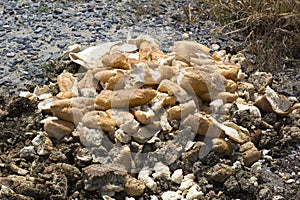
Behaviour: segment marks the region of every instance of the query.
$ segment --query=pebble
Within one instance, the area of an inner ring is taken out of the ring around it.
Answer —
[[[6,56],[11,58],[15,56],[16,54],[12,52],[10,52],[6,54]]]
[[[161,196],[162,200],[179,200],[183,199],[182,195],[180,193],[173,191],[166,191],[168,192],[164,192]]]
[[[182,169],[179,169],[175,170],[171,177],[171,180],[176,183],[179,184],[180,184],[183,179],[183,170]]]
[[[211,47],[214,51],[216,51],[220,49],[220,46],[217,44],[212,44]]]

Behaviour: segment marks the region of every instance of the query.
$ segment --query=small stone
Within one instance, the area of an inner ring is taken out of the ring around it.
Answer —
[[[213,144],[212,149],[217,153],[222,154],[226,156],[228,156],[232,155],[233,152],[230,142],[225,140],[226,139],[218,138],[214,138],[212,141]]]
[[[255,89],[259,92],[264,92],[264,91],[266,87],[271,85],[273,80],[272,74],[271,73],[261,72],[256,72],[252,74],[251,74],[248,79],[249,83],[252,83]]]
[[[189,200],[199,199],[203,198],[204,193],[201,190],[200,186],[196,184],[192,186],[188,191],[187,196],[186,194],[186,199]]]
[[[36,154],[36,150],[35,152],[34,146],[25,146],[27,147],[23,147],[20,151],[20,157],[23,158],[27,158],[34,157]]]
[[[261,163],[260,162],[257,162],[253,163],[251,167],[251,171],[252,173],[256,173],[260,172],[261,168]]]
[[[259,160],[260,156],[260,152],[255,146],[252,142],[248,142],[243,144],[240,146],[240,151],[242,154],[243,159],[244,163],[246,166],[250,166],[254,163]]]
[[[44,125],[44,129],[48,134],[50,138],[55,138],[58,140],[62,139],[63,137],[71,135],[71,134],[75,127],[73,123],[67,121],[61,120],[48,120]]]
[[[155,173],[152,174],[152,178],[153,176],[155,180],[156,179],[163,177],[167,179],[171,178],[170,177],[170,172],[169,167],[165,165],[160,162],[156,163],[155,163],[154,167]]]
[[[42,27],[39,27],[33,31],[36,33],[40,33],[43,29]]]
[[[55,163],[57,164],[53,164],[45,168],[44,173],[45,174],[58,173],[60,172],[66,176],[71,182],[75,182],[79,180],[82,176],[82,174],[77,167],[73,166],[69,164],[63,163]]]
[[[161,196],[162,200],[179,200],[183,199],[183,197],[179,192],[171,191],[167,191],[163,193],[162,194]]]
[[[52,57],[52,53],[47,53],[49,52],[45,53],[44,53],[41,58],[42,60],[42,61],[46,62],[47,61]]]
[[[145,183],[146,186],[153,191],[155,191],[157,187],[157,183],[150,177],[151,173],[152,172],[148,169],[145,168],[141,170],[138,175],[138,179]]]
[[[89,166],[84,168],[83,169],[84,188],[89,191],[98,190],[106,191],[107,192],[116,192],[123,191],[125,186],[126,177],[127,173],[122,165],[110,164],[102,164],[104,165],[97,164],[93,164]]]
[[[212,43],[211,48],[215,51],[219,50],[220,46],[217,44],[213,44]]]
[[[260,190],[258,195],[259,199],[270,199],[272,194],[272,191],[267,187],[265,187],[261,189]]]
[[[79,148],[76,152],[76,159],[77,159],[82,162],[89,162],[93,160],[91,159],[93,159],[91,154],[87,148]]]
[[[176,183],[179,184],[182,182],[183,178],[183,170],[182,169],[178,169],[174,171],[171,177],[171,180]]]
[[[186,191],[185,190],[190,188],[191,187],[195,184],[197,183],[194,182],[195,176],[192,174],[188,174],[186,175],[185,175],[181,183],[179,188],[178,189],[182,191]]]
[[[226,181],[233,173],[233,168],[227,165],[218,163],[219,164],[214,165],[208,172],[207,174],[211,180],[222,183]]]
[[[230,176],[224,183],[224,185],[226,188],[228,192],[234,193],[238,193],[240,191],[240,187],[238,182],[234,176]]]
[[[186,40],[189,38],[189,34],[187,33],[183,33],[182,36],[183,39]]]
[[[117,130],[116,130],[114,134],[114,138],[119,142],[124,143],[126,144],[130,142],[131,138],[131,136],[125,133],[124,132],[123,130],[119,129]]]
[[[145,186],[144,182],[141,181],[136,179],[135,178],[131,176],[127,176],[126,178],[125,185],[125,189],[124,189],[127,194],[127,195],[132,196],[139,196],[143,194],[146,186]]]
[[[25,169],[23,169],[12,163],[10,163],[10,169],[14,172],[20,175],[24,176],[29,173],[29,171]]]
[[[12,52],[10,52],[6,54],[6,56],[11,58],[15,56],[16,54]]]
[[[50,154],[50,153],[53,149],[54,148],[52,142],[49,138],[47,134],[48,133],[43,132],[39,132],[39,134],[32,140],[32,144],[33,144],[38,155],[46,155]]]

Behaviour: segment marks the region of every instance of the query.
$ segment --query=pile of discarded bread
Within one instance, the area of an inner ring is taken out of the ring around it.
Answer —
[[[147,166],[153,166],[158,162],[169,164],[180,157],[205,147],[205,141],[209,141],[212,145],[206,152],[213,150],[226,156],[234,154],[235,150],[240,151],[245,166],[250,166],[260,158],[260,153],[251,141],[249,131],[231,121],[229,111],[233,104],[240,110],[249,110],[257,119],[261,117],[261,109],[265,112],[273,112],[281,116],[288,114],[291,110],[291,105],[286,97],[278,94],[269,87],[272,82],[272,76],[266,73],[257,72],[257,76],[264,79],[256,80],[251,83],[242,81],[246,76],[241,70],[241,66],[248,63],[242,54],[232,55],[226,54],[225,50],[211,52],[209,48],[199,43],[188,41],[180,41],[175,43],[171,53],[166,54],[159,50],[158,41],[149,37],[143,36],[133,40],[122,42],[109,42],[80,51],[78,45],[71,46],[64,56],[81,66],[80,72],[73,74],[65,71],[57,77],[57,83],[60,91],[57,95],[49,94],[41,88],[37,89],[34,95],[27,96],[40,98],[39,109],[52,116],[43,121],[45,130],[50,138],[60,140],[71,137],[77,137],[92,155],[94,163],[116,163],[121,165],[130,172],[135,172]],[[151,153],[144,150],[145,145],[158,143]],[[138,158],[144,159],[142,163]]]

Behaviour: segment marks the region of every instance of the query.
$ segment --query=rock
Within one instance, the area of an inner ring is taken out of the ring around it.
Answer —
[[[155,116],[155,114],[152,109],[148,108],[146,111],[138,110],[134,110],[133,112],[136,119],[141,123],[145,125],[147,125],[154,121],[153,120]]]
[[[53,173],[52,175],[53,177],[51,181],[47,181],[46,184],[47,185],[49,185],[49,189],[51,194],[50,195],[50,199],[65,199],[67,198],[68,186],[68,182],[66,176],[63,174],[59,174]]]
[[[131,68],[128,62],[128,58],[123,54],[119,52],[112,52],[109,54],[105,54],[102,58],[102,62],[104,66],[109,67],[120,69],[128,70],[131,69]]]
[[[125,169],[125,170],[130,171],[134,168],[132,161],[131,153],[130,149],[128,145],[124,145],[120,147],[116,146],[115,146],[108,152],[108,156],[107,157],[112,159],[112,163],[121,165],[126,168]]]
[[[190,64],[192,58],[198,57],[198,54],[203,54],[208,55],[208,54],[210,51],[210,49],[204,45],[195,42],[189,41],[179,41],[174,43],[174,50],[177,59],[185,62],[189,64]]]
[[[170,172],[169,167],[160,162],[156,163],[155,163],[154,167],[155,173],[152,174],[152,177],[155,179],[161,178],[162,177],[168,179],[170,178]]]
[[[198,160],[200,158],[202,158],[206,156],[210,150],[209,149],[205,143],[201,141],[196,141],[192,148],[193,149],[191,149],[187,151],[182,154],[182,158],[186,165],[187,164],[192,164]]]
[[[166,79],[162,81],[161,81],[158,87],[158,91],[162,92],[166,92],[167,93],[171,96],[175,96],[177,101],[181,103],[185,103],[187,101],[191,99],[191,98],[183,88],[182,88],[174,82]]]
[[[183,33],[182,36],[183,39],[186,40],[189,38],[189,34],[187,33]]]
[[[178,84],[189,93],[189,95],[195,96],[196,95],[200,96],[208,93],[213,96],[213,92],[218,88],[218,90],[224,88],[226,85],[226,79],[221,75],[217,72],[218,68],[208,68],[200,67],[196,68],[192,67],[187,67],[182,70],[182,78],[178,79]]]
[[[162,194],[161,196],[162,200],[179,200],[183,199],[183,197],[179,192],[171,191],[167,191],[163,193]]]
[[[147,187],[153,191],[155,191],[157,187],[157,183],[150,177],[151,173],[150,169],[144,168],[139,172],[138,176],[138,180],[142,181]]]
[[[240,152],[242,153],[242,157],[244,162],[246,166],[250,166],[257,161],[260,157],[260,151],[256,148],[252,142],[248,142],[243,144],[240,146]]]
[[[211,45],[212,49],[216,51],[219,50],[220,46],[217,44],[215,43]]]
[[[120,125],[119,128],[126,133],[132,135],[136,134],[138,131],[140,123],[134,119],[130,121],[128,121],[125,123]]]
[[[253,84],[254,87],[258,92],[263,93],[266,88],[266,87],[271,85],[273,80],[272,74],[271,73],[261,72],[258,71],[250,75],[248,79],[249,83]]]
[[[227,191],[229,192],[236,193],[240,192],[240,187],[238,182],[234,176],[230,176],[224,183],[224,185]]]
[[[98,164],[92,164],[87,167],[83,168],[84,188],[89,191],[93,191],[95,190],[107,192],[116,192],[123,191],[125,186],[127,173],[124,168],[123,166],[114,164],[106,164],[102,165]]]
[[[93,159],[91,154],[89,150],[86,148],[81,148],[77,149],[75,158],[79,161],[82,162],[89,162],[93,160],[91,159]]]
[[[230,141],[227,141],[221,138],[216,138],[212,139],[212,141],[213,144],[212,149],[217,153],[222,154],[226,156],[228,156],[232,155],[233,151],[233,150],[230,143],[228,142]]]
[[[54,148],[52,142],[49,138],[47,134],[48,133],[43,132],[39,132],[39,134],[32,140],[32,144],[33,144],[38,155],[49,155],[50,153],[53,149]]]
[[[65,92],[72,92],[75,91],[73,90],[78,88],[74,88],[73,87],[77,80],[75,78],[72,73],[71,73],[64,71],[64,72],[57,76],[57,81],[59,88],[60,92],[64,93]],[[74,94],[78,94],[78,90],[76,93],[76,90]]]
[[[25,196],[20,194],[16,194],[13,190],[8,187],[4,185],[1,185],[0,194],[0,198],[3,199],[15,199],[30,200],[34,200],[34,198],[33,197]]]
[[[128,143],[131,141],[131,135],[126,134],[122,129],[117,129],[114,134],[114,138],[119,142],[127,144]]]
[[[160,84],[161,81],[168,79],[168,80],[175,76],[178,73],[175,67],[170,66],[166,65],[156,66],[153,67],[148,64],[142,62],[142,63],[137,64],[136,66],[132,66],[133,72],[130,73],[128,83],[131,85],[138,85],[139,83],[140,82],[146,85],[155,85]]]
[[[88,98],[89,97],[93,98],[96,97],[97,93],[96,90],[98,85],[98,81],[94,78],[94,72],[92,70],[88,70],[85,74],[85,75],[82,80],[79,81],[77,85],[75,85],[75,89],[73,86],[72,90],[74,90],[79,89],[81,96]]]
[[[195,184],[197,184],[194,181],[195,178],[193,174],[188,174],[186,175],[185,175],[178,189],[182,191],[184,191],[190,188]]]
[[[204,197],[204,193],[201,190],[200,186],[196,184],[194,185],[189,189],[187,194],[186,195],[186,199],[189,200],[200,199]]]
[[[235,124],[231,122],[226,121],[222,123],[218,122],[215,118],[211,117],[210,118],[210,119],[214,125],[218,127],[222,130],[223,130],[226,135],[232,140],[238,143],[243,143],[249,139],[247,136],[248,134],[248,130],[242,127],[238,126]],[[246,133],[246,134],[244,133],[245,131]]]
[[[203,102],[210,102],[217,99],[217,100],[220,99],[225,103],[234,102],[238,97],[238,95],[234,93],[226,92],[218,92],[213,95],[210,93],[205,93],[207,94],[200,95],[201,100],[203,100]]]
[[[225,87],[226,92],[234,93],[237,89],[238,87],[237,83],[232,80],[228,79],[226,85],[226,89]]]
[[[221,63],[216,65],[218,68],[218,73],[227,79],[235,81],[237,81],[239,72],[240,70],[240,66],[235,64],[227,64]],[[225,85],[226,87],[226,84]]]
[[[269,87],[267,85],[265,95],[258,97],[255,102],[255,105],[262,109],[263,111],[268,112],[274,112],[279,116],[285,116],[290,113],[291,109],[291,105],[288,99],[284,95],[278,94],[273,90]]]
[[[135,196],[139,196],[143,194],[146,187],[146,186],[143,181],[138,180],[133,177],[128,175],[126,178],[124,191],[128,194],[127,195],[135,197]]]
[[[156,96],[156,92],[154,90],[146,89],[136,89],[138,90],[130,89],[126,89],[122,90],[113,91],[109,90],[102,90],[100,94],[96,97],[95,107],[99,110],[106,110],[112,108],[128,108],[143,105],[147,103]]]
[[[87,128],[95,129],[107,132],[114,132],[116,124],[116,121],[113,119],[109,117],[108,117],[106,113],[102,111],[93,111],[86,113],[82,118],[82,122],[84,126],[89,127]]]
[[[171,177],[171,180],[176,183],[179,184],[182,182],[183,178],[183,170],[182,169],[178,169],[174,171]]]
[[[120,90],[125,88],[127,81],[128,77],[125,73],[121,71],[117,71],[115,75],[111,77],[105,82],[101,82],[102,86],[104,89],[105,90]]]
[[[261,118],[261,114],[259,109],[256,106],[252,105],[244,104],[236,103],[236,105],[238,109],[236,112],[241,112],[247,110],[249,110],[251,116],[253,116],[255,118]]]
[[[82,176],[82,174],[77,167],[73,166],[69,164],[63,163],[55,163],[57,164],[53,164],[45,168],[44,172],[45,174],[58,173],[56,174],[60,173],[64,174],[70,182],[75,182],[79,180]]]
[[[80,109],[76,108],[73,103],[71,99],[66,99],[64,100],[57,100],[53,102],[50,108],[53,115],[58,117],[58,118],[72,123],[80,121],[83,115],[83,114]]]
[[[35,147],[33,146],[26,146],[22,148],[19,153],[20,153],[20,157],[23,158],[27,158],[34,157],[36,154]]]
[[[29,171],[25,169],[23,169],[12,163],[10,163],[10,165],[9,165],[11,170],[16,173],[20,175],[24,176],[29,173]]]
[[[102,130],[92,129],[85,127],[81,125],[82,126],[78,126],[75,132],[75,134],[78,134],[80,139],[81,144],[82,144],[87,148],[89,149],[93,147],[97,147],[97,148],[101,146],[105,149],[102,150],[107,149],[104,151],[110,150],[113,146],[112,142],[110,141],[108,137]]]
[[[167,110],[168,117],[169,121],[176,120],[182,120],[186,118],[189,114],[193,114],[194,113],[196,109],[196,105],[194,101],[192,100],[189,101],[185,103],[179,104],[178,106],[174,106],[168,109]]]
[[[139,59],[142,60],[146,61],[150,60],[155,61],[162,57],[163,57],[164,53],[158,49],[156,45],[151,44],[151,42],[147,41],[143,41],[139,46],[139,52],[140,54]]]
[[[223,164],[219,163],[215,165],[207,172],[208,177],[212,180],[218,182],[223,183],[233,174],[233,170],[230,166]]]
[[[63,137],[71,135],[71,134],[75,127],[73,123],[67,121],[61,120],[48,120],[44,125],[44,129],[48,134],[50,138],[55,138],[58,140],[62,139]]]
[[[152,138],[159,129],[154,126],[145,126],[140,128],[139,128],[137,132],[133,134],[132,135],[133,140],[140,143],[144,143],[148,141],[148,140]]]
[[[219,128],[219,127],[212,123],[211,119],[209,118],[208,117],[208,116],[200,114],[196,113],[198,114],[189,114],[182,123],[183,126],[190,126],[192,129],[192,131],[202,136],[211,137],[211,138],[223,136],[222,129]]]
[[[282,133],[283,137],[284,138],[280,140],[284,143],[288,142],[295,143],[296,143],[300,142],[300,128],[299,128],[296,126],[286,126],[282,128],[280,132]]]

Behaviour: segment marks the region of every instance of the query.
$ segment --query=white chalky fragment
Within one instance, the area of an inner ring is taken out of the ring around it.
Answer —
[[[183,178],[183,170],[182,169],[179,169],[175,170],[171,177],[171,180],[176,183],[178,184],[182,182]]]
[[[138,179],[143,182],[144,182],[147,187],[153,191],[155,191],[157,187],[157,185],[155,181],[150,177],[151,173],[151,171],[149,169],[145,168],[144,168],[139,172]]]
[[[186,199],[189,200],[199,199],[203,198],[203,192],[201,190],[200,186],[196,184],[192,186],[189,190],[186,196]]]
[[[179,190],[183,191],[187,189],[188,189],[195,184],[194,179],[195,178],[193,174],[188,174],[186,175],[185,175],[180,185]]]
[[[165,200],[179,200],[183,199],[182,195],[177,192],[173,191],[166,191],[168,192],[164,192],[161,196],[162,199]]]
[[[156,163],[154,167],[155,173],[152,174],[152,175],[154,178],[155,179],[162,177],[169,179],[170,177],[170,172],[169,167],[165,165],[160,162],[159,162],[157,163]]]

